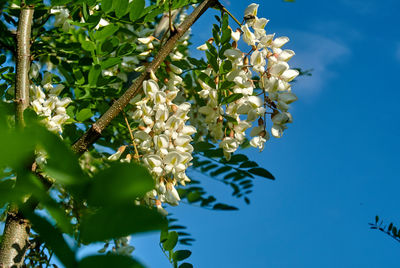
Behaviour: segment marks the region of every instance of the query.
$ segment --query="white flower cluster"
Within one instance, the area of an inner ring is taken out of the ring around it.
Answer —
[[[176,206],[180,200],[179,196],[175,188],[178,182],[185,186],[185,182],[190,181],[185,172],[189,165],[192,158],[191,154],[194,149],[190,143],[192,139],[191,135],[197,132],[193,126],[184,125],[189,118],[187,115],[190,109],[191,104],[187,102],[177,105],[172,102],[177,95],[178,91],[176,85],[182,82],[182,78],[177,75],[182,71],[177,67],[169,64],[170,72],[170,76],[167,85],[160,89],[156,81],[152,79],[143,82],[143,88],[146,97],[135,103],[136,110],[130,113],[133,119],[139,120],[139,127],[134,133],[135,142],[145,164],[156,179],[156,189],[148,195],[153,200],[158,196],[160,202],[165,202]],[[157,206],[161,204],[156,202]]]
[[[290,69],[287,62],[295,53],[291,50],[281,50],[282,46],[290,40],[286,37],[274,38],[274,34],[267,35],[264,28],[268,20],[256,17],[258,4],[252,4],[245,9],[245,17],[246,23],[241,28],[243,39],[252,49],[251,53],[244,53],[236,47],[240,37],[240,31],[232,32],[231,36],[234,41],[231,49],[227,49],[224,54],[232,64],[232,69],[226,76],[226,80],[234,82],[234,86],[230,88],[229,94],[243,94],[240,98],[226,105],[225,110],[219,101],[221,92],[219,88],[218,79],[216,79],[216,88],[212,88],[206,83],[199,79],[198,81],[202,89],[199,93],[200,97],[206,100],[206,106],[200,107],[199,112],[205,116],[205,122],[208,127],[210,136],[216,141],[221,139],[220,146],[224,152],[225,157],[229,160],[232,153],[236,151],[245,139],[245,131],[252,127],[253,122],[257,120],[258,124],[250,131],[251,140],[249,145],[263,150],[265,142],[270,138],[266,128],[266,123],[264,119],[268,107],[272,109],[271,113],[273,125],[270,133],[275,137],[281,137],[287,123],[292,122],[292,116],[287,112],[290,104],[298,98],[291,92],[290,82],[299,74],[297,70]],[[256,95],[254,90],[256,86],[252,79],[253,72],[257,73],[260,78],[260,85],[263,99]],[[218,77],[211,67],[203,71],[208,77]],[[236,120],[237,125],[229,121],[226,127],[222,122],[227,116]],[[206,44],[197,48],[203,51],[207,49]],[[254,33],[249,29],[253,27]],[[219,64],[223,63],[220,59]],[[208,42],[212,42],[211,38]]]
[[[259,75],[261,79],[260,87],[268,94],[269,101],[274,101],[272,119],[273,125],[271,129],[271,134],[275,137],[281,137],[286,126],[286,123],[292,122],[292,116],[288,112],[289,104],[297,100],[297,97],[291,91],[291,87],[290,82],[299,75],[298,71],[290,68],[287,62],[295,55],[294,51],[286,49],[284,50],[281,48],[289,41],[289,37],[277,37],[276,39],[274,34],[267,35],[264,28],[268,21],[266,18],[257,18],[257,10],[259,5],[255,4],[250,4],[245,11],[245,18],[248,22],[242,27],[243,35],[243,39],[248,45],[253,46],[254,50],[251,56],[250,63]],[[253,27],[254,33],[251,32],[249,27]]]
[[[30,85],[30,103],[35,112],[40,116],[44,117],[43,121],[46,125],[49,130],[54,132],[61,133],[62,131],[62,124],[70,118],[66,112],[66,108],[71,101],[69,97],[61,98],[59,96],[65,85],[59,84],[54,87],[51,80],[52,78],[52,73],[46,72],[42,80],[41,85]],[[31,74],[32,73],[37,76],[37,73],[31,70]],[[32,69],[37,68],[32,66]]]
[[[55,16],[54,26],[57,27],[61,27],[63,31],[68,31],[70,28],[71,27],[69,21],[68,22],[69,16],[70,16],[69,11],[67,8],[60,6],[55,6],[57,7],[53,7],[50,11],[50,14],[54,14]]]

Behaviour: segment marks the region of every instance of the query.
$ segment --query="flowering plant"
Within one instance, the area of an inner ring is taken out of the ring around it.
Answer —
[[[2,98],[0,127],[5,130],[0,136],[0,145],[8,152],[1,155],[0,201],[6,225],[0,249],[0,266],[49,264],[53,253],[67,267],[105,265],[142,267],[131,255],[134,248],[130,242],[130,234],[160,229],[162,249],[175,267],[190,255],[189,250],[176,250],[177,241],[187,245],[193,240],[184,233],[179,235],[168,223],[174,221],[168,216],[168,205],[177,206],[182,199],[214,210],[232,210],[237,208],[221,203],[207,193],[187,171],[196,169],[222,180],[233,188],[233,195],[248,203],[255,176],[274,179],[273,175],[237,151],[251,146],[263,150],[270,135],[279,138],[292,120],[289,107],[297,98],[292,92],[290,82],[300,74],[286,63],[295,55],[292,50],[282,48],[290,39],[266,33],[267,19],[257,17],[258,5],[253,3],[245,9],[243,24],[216,0],[151,1],[147,7],[144,0],[106,0],[76,1],[54,0],[50,4],[45,0],[2,2],[1,26],[6,30],[0,40],[4,54],[0,57]],[[212,37],[197,49],[205,51],[206,60],[190,58],[190,28],[210,6],[222,11],[213,27]],[[90,256],[78,261],[73,250],[62,235],[68,235],[78,246],[104,241],[104,247],[98,252],[108,254]],[[230,25],[230,16],[240,25],[235,32]],[[17,40],[12,37],[12,24],[17,28]],[[187,15],[188,6],[196,4],[194,11]],[[178,267],[192,267],[187,262]],[[16,63],[16,76],[12,66]]]

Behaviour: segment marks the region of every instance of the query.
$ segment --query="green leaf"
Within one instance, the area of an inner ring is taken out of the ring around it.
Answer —
[[[76,114],[76,120],[80,122],[84,122],[85,121],[93,116],[93,114],[91,110],[92,109],[86,108],[85,108],[81,110]]]
[[[220,73],[223,74],[230,72],[232,69],[232,64],[230,60],[224,60],[221,65],[220,68]]]
[[[235,154],[235,156],[234,154],[228,162],[229,163],[235,163],[244,162],[248,160],[248,157],[246,155],[242,154]]]
[[[58,65],[57,68],[60,72],[65,78],[69,84],[74,84],[75,81],[71,74],[71,72],[66,68],[65,67],[65,66]]]
[[[164,250],[169,251],[173,249],[176,245],[178,241],[178,235],[176,231],[171,231],[173,232],[169,232],[167,240],[163,243]]]
[[[229,42],[231,38],[231,31],[228,27],[227,29],[224,29],[222,35],[221,40],[221,44],[224,45],[224,44]]]
[[[243,94],[239,93],[234,93],[230,95],[226,97],[225,97],[221,103],[222,105],[227,104],[228,104],[237,100],[243,97]]]
[[[161,243],[165,242],[168,238],[168,228],[164,229],[162,229],[160,233],[160,241]]]
[[[154,181],[151,175],[145,167],[135,163],[113,163],[110,167],[99,172],[93,177],[93,181],[88,194],[88,203],[96,205],[106,205],[115,204],[136,199],[137,197],[141,197],[149,191],[154,188]]]
[[[118,57],[114,57],[116,58],[109,58],[104,61],[101,62],[101,68],[103,69],[107,69],[116,65],[122,62],[122,59]]]
[[[123,44],[118,48],[116,54],[117,52],[117,56],[122,56],[132,53],[132,52],[136,47],[136,45],[134,44],[125,43]]]
[[[216,85],[213,79],[204,73],[201,73],[201,72],[197,75],[200,80],[204,82],[209,86],[210,86],[210,87],[215,89],[216,87]]]
[[[178,267],[181,268],[193,268],[193,265],[189,263],[183,263]]]
[[[213,26],[212,32],[215,44],[218,46],[220,45],[220,40],[219,31],[220,31],[219,27],[215,24]]]
[[[70,267],[72,268],[78,266],[75,258],[75,254],[68,245],[64,239],[61,232],[57,229],[45,219],[33,213],[28,211],[24,211],[24,215],[27,216],[33,225],[33,230],[39,234],[42,241],[44,241],[49,248],[53,250],[55,254],[58,258],[66,267]]]
[[[89,72],[88,79],[89,85],[94,86],[95,86],[99,77],[101,73],[101,65],[97,64],[92,66]]]
[[[1,56],[0,54],[0,65],[1,65],[6,62],[6,56],[2,54]]]
[[[256,175],[273,180],[275,180],[275,178],[270,172],[263,168],[259,167],[257,168],[253,168],[248,170],[248,172],[252,173],[252,174]]]
[[[0,167],[4,168],[8,166],[9,167],[23,167],[30,158],[33,157],[34,147],[35,149],[34,140],[33,140],[36,136],[31,137],[31,138],[22,131],[16,130],[16,131],[8,129],[7,130],[7,126],[1,126],[0,137],[0,147],[2,151],[0,155]]]
[[[146,23],[147,22],[154,21],[155,17],[162,13],[163,13],[163,9],[160,7],[158,8],[157,8],[153,10],[145,16],[144,22]]]
[[[234,87],[236,85],[235,82],[227,81],[223,81],[220,85],[219,89],[222,90],[230,89]]]
[[[95,32],[94,37],[97,40],[102,40],[108,38],[110,38],[117,30],[118,32],[119,27],[117,25],[113,24],[110,24],[106,26],[101,28],[101,29]]]
[[[78,267],[79,268],[108,268],[112,267],[135,268],[142,268],[146,267],[144,266],[132,258],[127,256],[112,254],[108,254],[106,255],[92,255],[84,258],[79,262]]]
[[[210,173],[210,175],[214,177],[215,176],[217,176],[228,171],[232,170],[232,167],[228,166],[225,166],[221,167],[218,169]]]
[[[102,54],[108,54],[114,51],[115,47],[117,47],[119,44],[119,40],[115,37],[108,39],[104,41],[101,45],[101,50]]]
[[[89,51],[93,51],[95,50],[95,46],[93,42],[85,40],[81,42],[81,45],[84,50]]]
[[[88,243],[107,240],[108,239],[125,236],[136,233],[159,230],[166,226],[166,221],[164,217],[159,214],[156,210],[145,207],[132,205],[133,201],[128,204],[123,204],[99,209],[91,214],[87,214],[83,216],[81,222],[80,237],[84,243]]]
[[[133,0],[130,5],[130,9],[129,16],[131,21],[133,22],[139,18],[140,18],[141,15],[144,9],[145,5],[145,0]]]
[[[194,146],[195,151],[201,152],[204,151],[211,149],[215,147],[214,145],[208,142],[202,141],[194,143],[193,148]]]
[[[51,5],[53,6],[57,6],[64,5],[69,2],[71,1],[69,0],[51,0]]]
[[[218,72],[219,68],[217,61],[217,57],[213,55],[208,51],[205,51],[206,57],[208,61],[212,67],[215,72]]]
[[[189,203],[193,203],[199,201],[200,201],[202,194],[202,193],[198,191],[196,191],[188,193],[186,197]]]
[[[204,152],[204,155],[208,157],[222,157],[224,156],[222,147],[217,149],[213,150],[208,150]]]
[[[179,250],[175,252],[174,252],[173,256],[173,260],[176,261],[181,261],[186,259],[191,256],[191,251],[187,250]]]
[[[119,18],[123,17],[129,11],[128,7],[129,3],[129,0],[113,0],[113,8],[115,11],[116,16]]]
[[[258,164],[256,162],[252,161],[247,161],[243,163],[238,167],[243,168],[258,167]]]
[[[225,114],[224,117],[227,121],[235,125],[237,125],[238,124],[237,119],[234,118]]]
[[[214,205],[213,208],[215,210],[237,210],[239,209],[233,206],[228,205],[220,203],[218,203]]]
[[[83,173],[80,167],[79,162],[77,157],[65,143],[61,141],[59,137],[56,134],[43,131],[43,136],[41,145],[48,154],[47,163],[44,168],[45,172],[51,177],[60,183],[64,185],[77,185],[86,183],[87,177]]]
[[[101,9],[106,13],[111,12],[113,10],[112,7],[113,0],[102,0],[101,3]]]
[[[395,236],[397,236],[397,229],[394,225],[392,229],[392,234]]]
[[[74,69],[73,72],[73,74],[76,80],[75,81],[76,84],[81,85],[85,83],[85,79],[82,72],[78,69]],[[69,107],[71,107],[70,105]]]

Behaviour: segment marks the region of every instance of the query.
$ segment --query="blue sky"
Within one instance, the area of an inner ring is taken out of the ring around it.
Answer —
[[[170,210],[197,240],[190,249],[193,253],[189,260],[196,267],[360,267],[399,267],[400,244],[382,233],[369,229],[368,223],[373,221],[377,214],[387,222],[400,223],[399,191],[400,185],[399,167],[400,131],[398,103],[400,96],[400,86],[395,82],[400,76],[400,29],[398,21],[399,2],[392,0],[340,0],[332,1],[298,0],[294,3],[285,3],[278,0],[260,1],[259,16],[271,19],[266,28],[267,32],[290,36],[291,42],[284,47],[293,49],[297,54],[291,61],[291,65],[305,69],[314,69],[312,77],[301,78],[293,88],[299,99],[293,106],[294,122],[280,139],[271,139],[262,153],[250,149],[247,154],[275,175],[276,181],[257,179],[249,206],[230,198],[230,190],[194,172],[190,175],[203,181],[205,185],[223,201],[237,205],[241,210],[234,212],[216,212],[200,209],[183,204]],[[133,237],[137,257],[150,267],[170,267],[158,246],[158,234]],[[215,11],[210,11],[193,27],[194,45],[200,45],[211,36],[211,25]],[[238,17],[242,17],[243,11],[252,1],[225,0],[224,4]]]

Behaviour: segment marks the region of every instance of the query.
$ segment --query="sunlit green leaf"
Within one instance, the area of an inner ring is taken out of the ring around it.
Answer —
[[[134,21],[139,18],[143,11],[145,6],[145,0],[133,0],[130,5],[130,7],[129,16],[131,21]]]
[[[167,240],[163,243],[163,246],[166,251],[172,250],[176,245],[178,241],[178,235],[176,231],[171,231],[173,232],[169,232]]]

